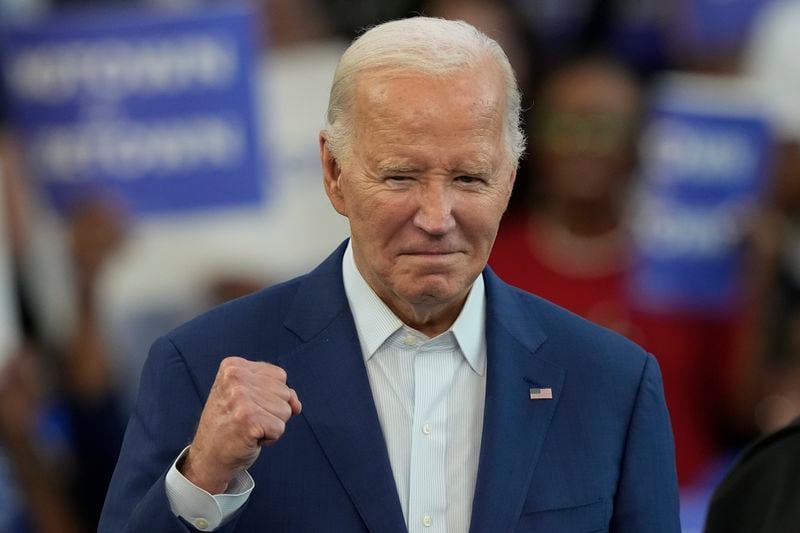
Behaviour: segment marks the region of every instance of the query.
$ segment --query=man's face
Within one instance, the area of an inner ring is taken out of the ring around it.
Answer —
[[[517,164],[508,157],[503,134],[505,101],[501,79],[494,66],[468,70],[441,79],[418,74],[375,73],[362,76],[356,84],[353,116],[354,135],[350,155],[334,162],[322,135],[321,144],[326,190],[336,210],[349,218],[354,254],[358,268],[372,288],[402,319],[412,321],[430,310],[435,314],[448,307],[458,311],[471,285],[485,266],[514,182]]]

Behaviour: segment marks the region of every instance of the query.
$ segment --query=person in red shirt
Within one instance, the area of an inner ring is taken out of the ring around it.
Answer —
[[[693,311],[664,313],[643,310],[630,296],[628,282],[631,272],[631,243],[627,216],[629,193],[636,168],[636,146],[642,94],[638,82],[619,65],[600,58],[582,58],[558,70],[543,84],[532,119],[531,146],[535,176],[531,206],[522,212],[510,214],[501,227],[489,263],[496,272],[508,282],[547,299],[597,323],[630,337],[657,357],[663,373],[666,396],[674,430],[679,481],[685,486],[698,478],[722,449],[720,426],[725,417],[728,383],[732,379],[738,320],[734,317],[702,315]]]

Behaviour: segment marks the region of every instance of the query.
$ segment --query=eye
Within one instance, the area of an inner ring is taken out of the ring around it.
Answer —
[[[410,176],[396,175],[392,175],[384,178],[385,182],[394,185],[409,185],[414,179]]]
[[[485,181],[484,179],[476,176],[463,175],[455,177],[455,181],[467,185],[472,185],[481,183]]]

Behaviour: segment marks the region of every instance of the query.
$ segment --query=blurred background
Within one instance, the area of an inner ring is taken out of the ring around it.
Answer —
[[[510,57],[523,90],[529,146],[490,263],[503,278],[635,340],[656,356],[661,366],[676,442],[684,532],[700,531],[710,492],[746,443],[800,416],[800,58],[800,0],[393,0],[263,0],[246,3],[204,0],[0,0],[0,533],[94,531],[148,346],[157,336],[211,306],[308,271],[348,235],[347,223],[331,209],[322,189],[317,144],[335,63],[347,44],[366,27],[386,20],[419,14],[467,20],[500,42]]]

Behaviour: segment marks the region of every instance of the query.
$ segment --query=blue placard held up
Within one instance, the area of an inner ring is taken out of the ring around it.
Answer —
[[[723,89],[725,82],[676,77],[657,94],[642,144],[642,165],[643,181],[636,207],[633,228],[637,255],[632,282],[633,297],[644,307],[673,311],[724,311],[740,296],[741,282],[740,276],[742,245],[761,190],[770,170],[771,137],[768,124],[753,107]]]
[[[692,49],[697,53],[733,49],[745,41],[751,26],[763,8],[773,0],[678,0],[673,6],[678,45]]]
[[[133,212],[141,215],[257,203],[263,198],[264,174],[256,125],[254,69],[256,50],[251,11],[241,5],[181,12],[137,11],[64,14],[21,27],[5,28],[2,33],[3,69],[12,122],[20,136],[29,173],[38,180],[58,210],[62,210],[83,196],[101,191],[122,198]]]

